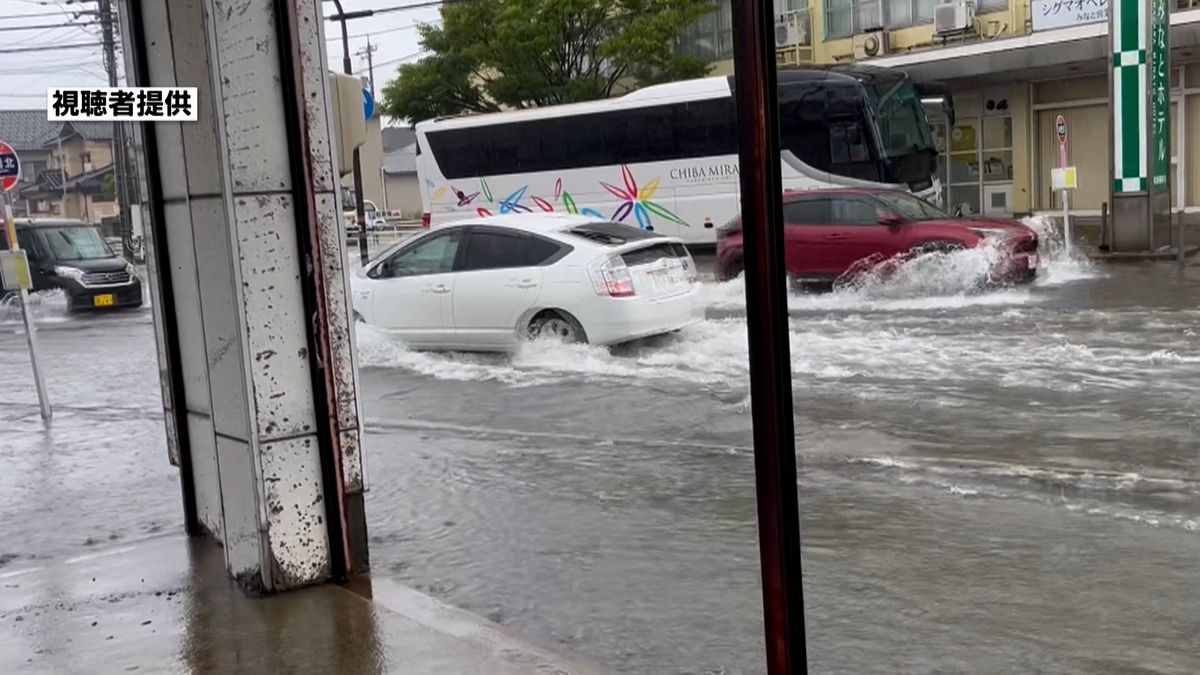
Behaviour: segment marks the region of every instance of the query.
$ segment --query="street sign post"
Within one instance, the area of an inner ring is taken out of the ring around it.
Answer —
[[[1059,144],[1059,166],[1057,172],[1052,171],[1052,183],[1061,190],[1061,194],[1063,209],[1063,238],[1065,252],[1069,255],[1071,251],[1071,236],[1069,198],[1069,191],[1075,187],[1075,167],[1068,168],[1068,155],[1067,151],[1068,129],[1065,117],[1061,114],[1056,117],[1055,124],[1055,129]]]
[[[0,190],[4,195],[4,235],[7,241],[9,251],[19,254],[20,246],[16,231],[12,205],[11,192],[18,184],[20,177],[20,163],[19,156],[11,146],[0,140]],[[29,310],[27,290],[22,283],[15,283],[16,288],[10,291],[17,297],[23,321],[28,349],[42,418],[47,421],[51,420],[52,412],[47,391],[39,369],[36,335],[36,326],[31,317]]]

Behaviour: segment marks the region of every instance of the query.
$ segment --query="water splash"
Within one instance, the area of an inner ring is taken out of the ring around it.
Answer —
[[[1041,268],[1035,284],[1039,286],[1053,286],[1102,276],[1095,265],[1078,245],[1067,248],[1061,228],[1049,217],[1040,215],[1022,218],[1021,222],[1035,231],[1039,238],[1039,256],[1041,260]]]
[[[63,291],[57,289],[27,294],[31,318],[38,324],[68,321],[68,317],[66,296]],[[20,306],[15,293],[9,293],[0,300],[0,324],[21,324],[22,320]]]
[[[832,311],[868,311],[901,312],[955,309],[973,306],[1019,305],[1034,301],[1028,287],[1002,287],[988,284],[989,274],[1003,253],[991,246],[944,253],[932,252],[905,259],[896,258],[875,260],[863,265],[852,283],[829,292],[789,293],[788,306],[792,312]],[[700,292],[708,307],[721,310],[741,309],[745,307],[745,289],[743,276],[727,282],[704,284]]]

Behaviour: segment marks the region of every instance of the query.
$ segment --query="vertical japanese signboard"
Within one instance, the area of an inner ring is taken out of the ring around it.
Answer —
[[[1147,191],[1148,129],[1148,102],[1146,94],[1148,85],[1148,70],[1147,57],[1149,32],[1147,26],[1149,4],[1158,0],[1115,0],[1111,13],[1110,36],[1112,47],[1113,164],[1114,176],[1113,191],[1115,195]]]
[[[1170,119],[1169,18],[1167,0],[1151,0],[1150,50],[1151,74],[1150,80],[1151,148],[1151,175],[1155,191],[1169,189],[1170,153]]]

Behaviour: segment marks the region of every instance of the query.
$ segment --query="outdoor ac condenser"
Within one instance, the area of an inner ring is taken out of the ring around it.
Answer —
[[[775,41],[777,49],[808,44],[808,37],[806,27],[795,14],[784,15],[775,25]]]
[[[967,0],[953,0],[947,3],[936,6],[934,14],[935,34],[941,36],[962,33],[972,29],[974,25],[975,13],[974,3]]]

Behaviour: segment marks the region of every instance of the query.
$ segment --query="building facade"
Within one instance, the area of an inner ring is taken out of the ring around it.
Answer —
[[[21,180],[14,196],[16,216],[73,218],[99,224],[104,220],[118,215],[119,205],[115,197],[113,157],[113,127],[111,123],[91,122],[49,122],[45,110],[0,110],[0,138],[14,147],[21,159]]]
[[[777,14],[776,47],[780,67],[857,62],[904,70],[917,79],[942,81],[953,89],[957,120],[951,126],[931,105],[929,109],[940,151],[939,170],[946,204],[976,213],[1014,215],[1061,211],[1060,195],[1050,189],[1050,171],[1060,160],[1055,121],[1060,114],[1067,120],[1067,161],[1078,168],[1078,188],[1072,196],[1072,212],[1078,216],[1098,216],[1109,199],[1111,136],[1108,103],[1108,0],[813,0],[775,0]],[[1172,206],[1188,213],[1200,212],[1200,0],[1170,0]],[[689,28],[680,50],[712,61],[714,74],[731,74],[732,31],[729,0],[720,0],[718,12]]]

